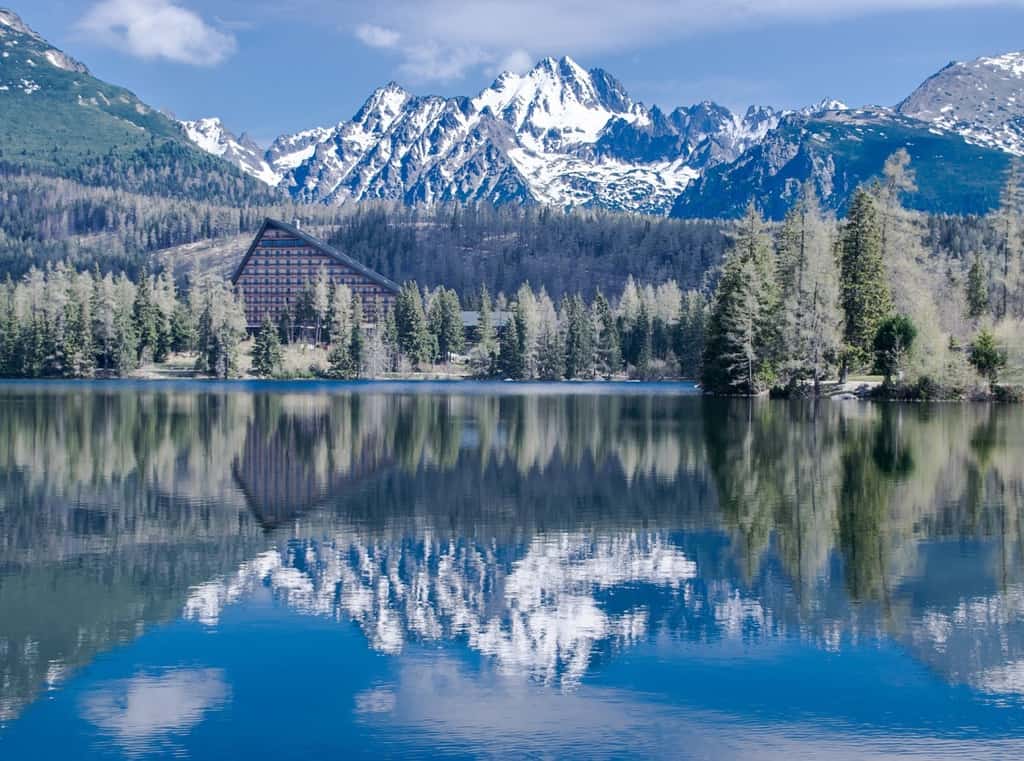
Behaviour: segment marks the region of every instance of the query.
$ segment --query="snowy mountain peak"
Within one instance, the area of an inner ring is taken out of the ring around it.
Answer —
[[[558,149],[574,144],[595,142],[603,129],[615,115],[632,121],[640,116],[622,85],[611,76],[599,69],[589,71],[567,56],[560,59],[544,58],[530,71],[522,75],[505,72],[488,88],[482,91],[471,103],[473,110],[478,113],[488,110],[498,119],[509,125],[518,133],[529,136],[529,148],[539,151]]]
[[[813,104],[800,109],[799,113],[806,116],[811,116],[831,111],[845,111],[851,109],[846,103],[840,100],[828,97],[825,97]]]
[[[896,107],[899,113],[960,134],[969,142],[1024,156],[1024,52],[1011,52],[999,56],[978,58],[972,61],[950,63],[927,80]]]
[[[544,58],[524,74],[504,72],[473,98],[419,97],[392,82],[372,92],[350,121],[277,138],[260,160],[214,119],[186,124],[189,135],[201,147],[220,156],[244,155],[243,170],[286,188],[296,200],[342,204],[353,199],[395,199],[411,203],[444,201],[539,202],[568,207],[581,204],[665,214],[680,191],[706,167],[733,159],[778,123],[779,114],[770,108],[752,108],[743,116],[710,102],[668,114],[633,101],[620,81],[601,69],[587,69],[568,56]]]
[[[407,103],[414,97],[398,84],[392,81],[385,86],[374,91],[354,117],[353,121],[362,124],[368,131],[381,133],[387,130],[394,121],[402,112]]]

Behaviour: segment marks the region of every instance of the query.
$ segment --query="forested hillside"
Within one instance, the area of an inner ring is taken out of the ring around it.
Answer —
[[[154,252],[183,244],[218,239],[254,231],[267,215],[291,220],[300,216],[318,225],[340,222],[344,212],[331,206],[297,207],[292,203],[238,205],[134,193],[107,187],[94,187],[66,179],[31,173],[0,174],[0,275],[18,277],[31,269],[64,260],[78,269],[99,268],[104,271],[135,273]]]
[[[164,196],[230,203],[270,203],[285,196],[243,173],[236,166],[205,153],[189,141],[179,123],[146,104],[128,90],[93,77],[86,66],[52,46],[10,11],[0,9],[0,41],[4,50],[0,85],[0,182],[6,185],[11,175],[29,172],[68,178],[84,184]]]
[[[475,293],[482,282],[494,292],[513,292],[524,280],[543,285],[555,296],[569,290],[619,290],[630,272],[647,283],[675,279],[687,287],[696,287],[720,259],[727,242],[722,230],[732,223],[670,220],[637,215],[587,211],[567,212],[531,207],[494,208],[488,205],[410,208],[397,204],[370,204],[342,207],[291,204],[237,206],[137,194],[34,174],[0,176],[0,275],[21,276],[31,268],[65,260],[76,268],[135,273],[159,252],[185,244],[226,239],[255,231],[265,216],[297,221],[328,236],[333,245],[391,278],[451,287],[463,294]],[[225,248],[210,265],[225,274],[231,271],[244,251],[245,240]]]

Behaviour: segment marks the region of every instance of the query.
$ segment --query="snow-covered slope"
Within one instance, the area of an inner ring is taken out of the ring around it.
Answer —
[[[781,114],[771,109],[753,108],[741,116],[708,102],[666,114],[633,101],[618,80],[600,69],[586,70],[570,58],[546,58],[524,75],[504,73],[474,98],[416,97],[393,82],[375,91],[350,121],[279,137],[260,158],[227,147],[231,142],[216,119],[186,123],[186,128],[198,146],[234,161],[243,169],[271,184],[283,184],[296,200],[339,204],[358,199],[394,199],[409,203],[447,201],[538,202],[564,206],[590,206],[665,214],[679,193],[708,166],[734,159],[776,125]],[[210,122],[216,129],[198,128]]]
[[[970,142],[1024,156],[1024,52],[1015,52],[995,57],[984,57],[968,62],[952,62],[928,79],[896,107],[900,113],[957,132]]]
[[[754,184],[787,178],[774,195],[782,211],[804,179],[814,181],[829,204],[841,210],[852,185],[876,175],[886,154],[905,146],[913,154],[922,144],[941,144],[950,154],[976,163],[948,168],[975,177],[978,167],[999,171],[1006,153],[1024,155],[1024,52],[948,65],[926,81],[894,110],[875,107],[853,109],[830,97],[795,112],[753,106],[741,115],[709,100],[669,112],[634,101],[616,79],[601,69],[586,70],[570,58],[545,58],[526,74],[504,73],[474,97],[415,96],[393,82],[375,91],[351,120],[280,137],[264,153],[225,132],[217,119],[185,124],[195,143],[270,184],[285,188],[297,201],[335,204],[365,199],[389,199],[411,204],[454,201],[549,204],[562,207],[594,207],[649,213],[729,213],[751,196]],[[920,200],[924,209],[987,209],[991,193],[980,185],[968,200],[937,192]],[[959,147],[963,140],[999,154],[978,156]]]
[[[276,186],[281,181],[281,175],[273,169],[264,157],[264,151],[244,133],[237,137],[223,126],[219,118],[205,118],[200,120],[180,122],[188,138],[204,151],[232,162],[244,171],[271,186]]]

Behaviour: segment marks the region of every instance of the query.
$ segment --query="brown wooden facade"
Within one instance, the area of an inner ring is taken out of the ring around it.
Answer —
[[[264,222],[233,276],[232,281],[244,298],[247,320],[250,329],[258,328],[266,314],[276,323],[285,309],[294,310],[295,303],[308,283],[315,283],[322,269],[333,284],[346,284],[362,302],[365,322],[373,324],[392,308],[399,290],[398,285],[292,225],[268,218]]]

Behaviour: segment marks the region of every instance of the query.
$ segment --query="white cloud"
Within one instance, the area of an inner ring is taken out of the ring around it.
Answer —
[[[392,48],[396,46],[400,39],[400,34],[391,29],[371,24],[362,24],[357,27],[355,33],[358,39],[368,46],[376,48]]]
[[[82,697],[82,716],[113,737],[131,755],[147,752],[155,742],[174,734],[187,732],[202,721],[205,714],[222,707],[231,694],[223,673],[220,669],[187,669],[178,671],[168,671],[159,675],[138,675],[128,679],[108,682]]]
[[[108,45],[125,51],[134,56],[145,59],[163,59],[176,62],[203,66],[214,65],[224,60],[237,49],[234,36],[211,27],[196,13],[166,0],[103,0],[91,8],[78,24],[80,29]]]
[[[783,22],[836,20],[886,12],[1006,4],[998,0],[757,0],[721,0],[711,3],[701,0],[512,0],[393,0],[375,5],[361,30],[378,30],[386,35],[357,33],[358,38],[370,46],[395,48],[403,56],[402,72],[419,79],[454,79],[476,66],[505,68],[505,62],[521,69],[525,48],[543,55],[589,55],[675,41],[712,30]],[[350,19],[367,15],[366,5],[353,0],[333,1],[325,7]],[[1010,0],[1011,4],[1020,5],[1022,0]]]
[[[537,61],[528,51],[521,49],[516,49],[511,52],[502,59],[498,64],[497,69],[494,73],[499,73],[505,71],[509,71],[515,73],[523,73],[530,69]]]

